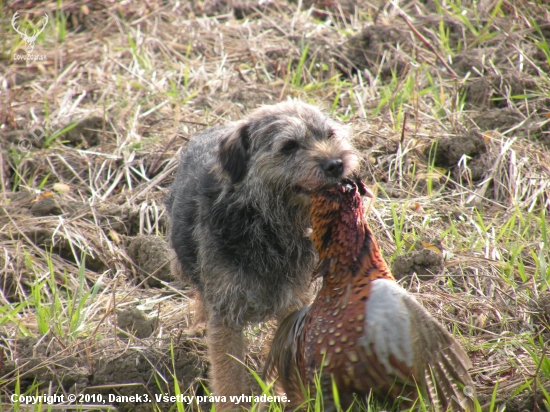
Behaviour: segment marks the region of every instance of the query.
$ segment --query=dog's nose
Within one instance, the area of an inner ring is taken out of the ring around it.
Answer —
[[[342,175],[343,169],[343,161],[340,159],[328,159],[323,162],[322,167],[327,176],[332,177],[339,177]]]

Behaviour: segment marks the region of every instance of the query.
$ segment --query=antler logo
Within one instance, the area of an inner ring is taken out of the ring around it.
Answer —
[[[45,28],[49,20],[47,13],[45,13],[42,21],[42,25],[41,29],[32,29],[32,35],[27,34],[28,29],[22,31],[20,26],[17,23],[18,16],[19,10],[14,15],[12,19],[12,25],[15,31],[20,34],[22,38],[26,43],[26,50],[28,54],[32,53],[35,45],[36,40],[38,36]]]

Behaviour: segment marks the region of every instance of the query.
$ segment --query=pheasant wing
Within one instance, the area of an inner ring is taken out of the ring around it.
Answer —
[[[305,319],[310,307],[308,306],[294,312],[285,318],[278,328],[272,343],[271,349],[265,363],[263,375],[264,379],[274,379],[278,377],[289,399],[294,403],[299,403],[303,396],[302,388],[304,365],[300,363],[304,360],[302,342],[305,331],[304,328]]]
[[[364,333],[360,343],[369,359],[376,359],[387,375],[388,379],[410,384],[416,383],[426,397],[437,410],[469,411],[473,409],[473,383],[467,371],[471,366],[469,358],[453,337],[410,294],[392,280],[379,279],[372,282],[368,299],[366,303]]]

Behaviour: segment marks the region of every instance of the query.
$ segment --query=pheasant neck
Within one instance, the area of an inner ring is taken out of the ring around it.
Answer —
[[[378,279],[384,279],[395,280],[386,262],[382,256],[378,245],[367,223],[362,221],[360,233],[356,234],[357,243],[353,243],[348,245],[336,248],[329,248],[324,255],[323,261],[327,266],[323,272],[324,278],[324,286],[331,290],[337,290],[346,285],[351,284],[352,288],[357,285],[365,286],[372,281]]]
[[[312,218],[312,239],[318,251],[321,262],[319,274],[324,277],[325,292],[330,294],[339,293],[345,285],[362,286],[368,292],[364,286],[373,280],[384,278],[394,280],[390,270],[382,256],[375,238],[365,219],[361,198],[357,193],[336,193],[340,196],[322,196],[314,197],[311,210]]]

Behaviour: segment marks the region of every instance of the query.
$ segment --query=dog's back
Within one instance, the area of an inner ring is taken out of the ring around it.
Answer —
[[[193,234],[194,229],[197,225],[198,214],[201,201],[198,196],[202,191],[199,186],[204,185],[209,171],[214,165],[217,155],[217,148],[220,138],[229,126],[223,126],[207,129],[196,134],[191,140],[180,156],[177,174],[165,202],[170,219],[170,242],[177,255],[181,269],[185,278],[191,281],[201,289],[198,261],[198,244]]]

